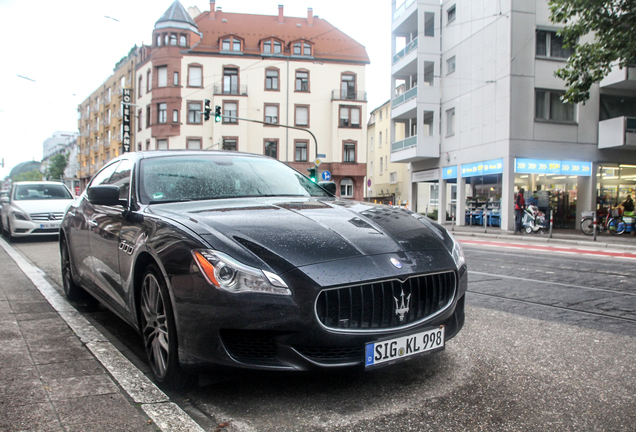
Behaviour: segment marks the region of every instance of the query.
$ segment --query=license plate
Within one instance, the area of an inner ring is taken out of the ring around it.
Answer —
[[[40,229],[44,229],[57,228],[59,227],[59,224],[53,223],[49,223],[45,224],[40,224]]]
[[[445,339],[444,326],[438,328],[418,333],[389,340],[375,342],[366,345],[366,357],[365,366],[368,367],[395,360],[420,354],[444,347]]]

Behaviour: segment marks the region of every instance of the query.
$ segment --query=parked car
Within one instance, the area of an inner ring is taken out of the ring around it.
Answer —
[[[463,327],[467,271],[461,247],[443,227],[409,210],[337,198],[299,172],[272,158],[234,152],[200,151],[129,152],[113,160],[96,174],[79,200],[70,207],[61,225],[60,245],[64,291],[70,300],[80,299],[87,291],[140,332],[156,382],[172,387],[181,386],[192,373],[224,367],[284,371],[299,371],[345,367],[369,369],[397,362],[412,356],[439,350]]]
[[[2,214],[5,203],[4,204],[3,198],[8,198],[9,194],[9,190],[1,190],[0,193],[0,232],[3,232]]]
[[[2,223],[2,229],[10,239],[17,237],[22,237],[34,235],[58,235],[59,227],[66,209],[74,200],[73,196],[64,184],[57,182],[38,181],[40,182],[17,182],[13,183],[8,195],[0,198],[2,205],[1,217]]]

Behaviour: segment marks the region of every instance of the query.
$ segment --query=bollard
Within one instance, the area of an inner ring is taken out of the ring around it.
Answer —
[[[484,225],[484,233],[487,233],[488,219],[488,213],[487,209],[484,209],[483,215],[484,221],[483,219]]]
[[[455,225],[456,207],[451,206],[452,220],[452,224],[451,231],[455,231],[454,230]]]
[[[596,241],[597,233],[597,214],[596,209],[593,213],[593,241]]]
[[[549,238],[552,238],[553,220],[553,211],[554,210],[550,209],[550,223]]]

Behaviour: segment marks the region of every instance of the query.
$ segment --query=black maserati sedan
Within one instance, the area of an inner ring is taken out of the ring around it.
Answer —
[[[199,372],[238,368],[285,371],[302,371],[346,367],[370,370],[443,349],[463,326],[467,270],[461,246],[444,228],[421,215],[404,209],[341,199],[292,168],[272,158],[235,152],[205,151],[158,151],[126,153],[108,163],[94,176],[83,195],[67,209],[59,235],[64,294],[72,301],[89,293],[141,333],[155,380],[166,387],[178,387]]]

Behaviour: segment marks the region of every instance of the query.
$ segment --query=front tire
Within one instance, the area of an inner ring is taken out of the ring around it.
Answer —
[[[156,381],[167,388],[178,389],[182,388],[189,384],[191,377],[180,368],[178,357],[178,346],[176,328],[172,306],[165,281],[159,269],[155,264],[151,264],[145,271],[141,288],[140,303],[140,321],[145,350],[154,376]]]
[[[89,295],[81,287],[74,282],[72,274],[72,265],[68,249],[67,240],[62,240],[60,248],[61,260],[61,269],[63,288],[65,295],[69,301],[78,302],[86,299]]]
[[[619,219],[611,218],[608,224],[608,229],[610,233],[616,235],[620,235],[624,233],[626,229],[626,225],[622,219]]]
[[[586,217],[581,220],[580,226],[583,233],[587,235],[593,235],[594,226],[592,217]]]

